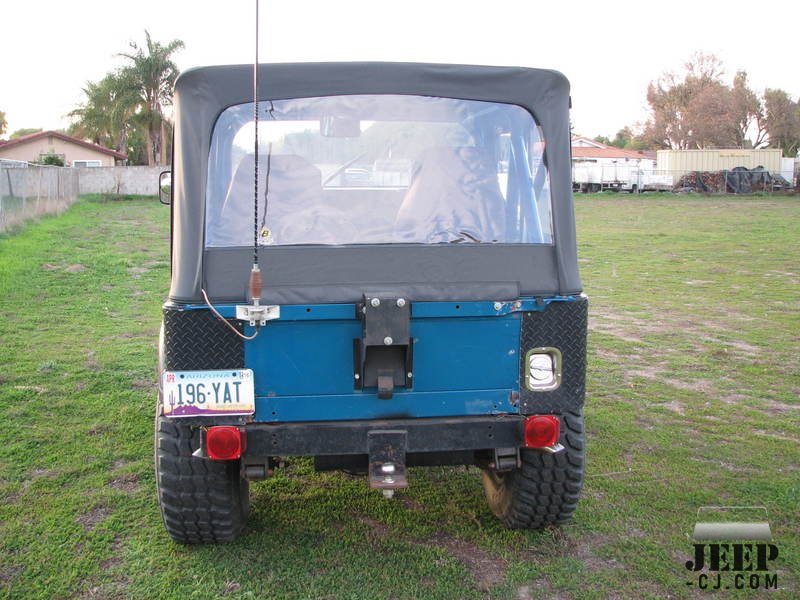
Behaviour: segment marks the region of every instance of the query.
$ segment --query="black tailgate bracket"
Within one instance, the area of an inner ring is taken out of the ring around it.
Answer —
[[[357,316],[362,320],[362,338],[354,340],[354,363],[353,368],[355,389],[377,388],[378,398],[385,400],[391,400],[395,388],[411,389],[412,385],[412,359],[413,345],[410,335],[411,306],[407,299],[380,295],[364,295],[362,302],[357,305]]]

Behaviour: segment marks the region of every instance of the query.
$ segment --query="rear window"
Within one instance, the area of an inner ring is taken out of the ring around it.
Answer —
[[[259,102],[258,190],[259,210],[255,225],[261,245],[341,244],[552,243],[551,199],[541,131],[531,114],[517,105],[445,98],[396,95],[350,95]],[[221,114],[215,126],[209,158],[206,211],[206,247],[252,246],[254,223],[254,142],[253,103],[231,106]]]

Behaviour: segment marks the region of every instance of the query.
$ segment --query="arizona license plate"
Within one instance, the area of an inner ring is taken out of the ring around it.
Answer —
[[[163,406],[164,415],[171,417],[210,416],[229,415],[252,415],[255,411],[255,398],[252,369],[238,370],[192,371],[167,371],[162,374]]]

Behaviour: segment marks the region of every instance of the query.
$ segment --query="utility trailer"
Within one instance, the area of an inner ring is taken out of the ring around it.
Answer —
[[[541,528],[566,522],[575,511],[583,480],[587,301],[579,279],[570,173],[569,82],[558,72],[522,68],[390,63],[259,64],[256,104],[253,100],[253,66],[206,67],[184,72],[176,83],[174,152],[171,177],[161,181],[162,198],[171,205],[172,274],[159,345],[159,389],[155,425],[155,465],[159,501],[166,530],[179,543],[215,543],[237,538],[249,511],[249,482],[269,477],[291,456],[313,457],[316,468],[364,473],[368,485],[388,497],[413,483],[412,465],[476,465],[481,469],[489,507],[509,528]]]
[[[585,193],[590,192],[613,191],[641,192],[654,191],[670,191],[673,187],[673,177],[662,172],[643,169],[634,163],[627,163],[601,164],[586,162],[579,162],[573,166],[573,191]]]

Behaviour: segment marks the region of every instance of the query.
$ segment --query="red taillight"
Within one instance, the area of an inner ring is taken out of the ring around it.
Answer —
[[[527,418],[525,422],[524,431],[524,446],[528,448],[541,448],[553,446],[558,442],[560,435],[560,422],[558,418],[552,415],[534,415]]]
[[[206,450],[208,457],[212,460],[235,460],[241,457],[244,447],[244,437],[239,428],[230,426],[217,426],[208,428],[206,435]]]

